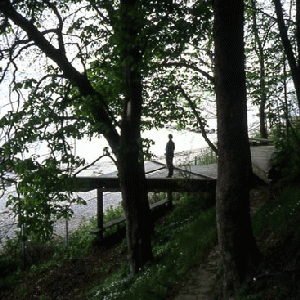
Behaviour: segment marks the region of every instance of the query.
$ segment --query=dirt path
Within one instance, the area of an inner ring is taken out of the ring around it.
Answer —
[[[210,253],[207,259],[204,263],[200,265],[198,269],[192,273],[184,288],[180,292],[173,300],[209,300],[211,292],[216,280],[217,272],[219,268],[220,260],[220,254],[217,245]]]
[[[218,246],[212,249],[207,258],[197,269],[192,271],[187,281],[184,286],[175,297],[174,300],[209,300],[216,282],[216,278],[218,270],[220,266],[221,261]],[[259,209],[264,202],[269,200],[269,191],[268,186],[259,186],[251,190],[250,195],[250,199],[251,205],[250,209],[252,216]]]

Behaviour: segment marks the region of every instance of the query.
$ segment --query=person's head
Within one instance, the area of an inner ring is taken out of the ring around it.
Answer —
[[[173,138],[172,134],[170,134],[168,135],[169,139],[172,139]]]

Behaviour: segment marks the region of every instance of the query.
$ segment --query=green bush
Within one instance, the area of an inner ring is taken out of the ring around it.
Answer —
[[[300,181],[300,126],[297,122],[294,126],[290,126],[289,131],[282,130],[282,126],[278,126],[274,136],[275,140],[275,144],[276,150],[275,154],[273,158],[273,162],[275,170],[281,175],[282,179],[282,183],[288,184],[293,183],[299,183]]]
[[[103,217],[104,223],[106,223],[115,219],[117,219],[125,216],[125,212],[121,204],[120,202],[120,204],[114,207],[113,206],[109,206],[106,210]]]
[[[217,157],[215,152],[210,148],[205,148],[201,149],[201,154],[195,157],[195,164],[198,165],[205,165],[215,163],[217,162]]]
[[[288,233],[291,223],[300,213],[300,187],[286,187],[277,198],[276,201],[268,202],[264,204],[261,208],[253,217],[253,230],[255,236],[259,236],[267,229],[279,239],[283,239]]]

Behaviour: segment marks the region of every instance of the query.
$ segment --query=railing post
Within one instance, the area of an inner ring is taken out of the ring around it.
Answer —
[[[24,228],[25,226],[23,222],[21,225],[21,236],[22,240],[21,247],[22,266],[23,269],[27,268],[26,267],[26,252],[25,235],[25,228]]]
[[[65,244],[65,248],[68,248],[68,242],[69,232],[68,223],[68,219],[64,220],[66,221],[66,229]]]
[[[99,241],[101,241],[103,240],[103,189],[101,188],[97,188],[97,224],[99,231],[99,237],[98,235]]]
[[[171,208],[173,204],[172,203],[172,199],[173,201],[172,196],[172,191],[167,191],[167,203],[166,204],[168,208]]]

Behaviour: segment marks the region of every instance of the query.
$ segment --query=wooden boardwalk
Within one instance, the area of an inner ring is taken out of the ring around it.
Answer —
[[[215,193],[216,189],[217,169],[217,163],[206,165],[180,166],[175,168],[173,178],[166,178],[168,171],[165,165],[161,163],[153,161],[145,161],[145,170],[148,192],[154,191],[161,192],[168,192],[168,197],[167,204],[171,205],[172,201],[172,192],[184,191],[191,192],[208,192]],[[71,183],[74,191],[88,191],[97,189],[97,210],[98,228],[93,231],[98,235],[101,240],[104,228],[116,225],[125,220],[125,218],[118,219],[110,224],[103,224],[103,192],[116,192],[120,191],[120,185],[117,172],[105,174],[94,177],[79,177],[73,178]],[[251,148],[251,152],[252,164],[254,173],[262,179],[268,182],[267,174],[268,176],[270,158],[274,152],[274,146],[257,146]]]
[[[183,184],[187,186],[186,191],[196,191],[212,187],[217,178],[217,164],[184,166],[177,167],[175,168],[173,178],[166,178],[168,171],[163,163],[152,161],[145,161],[145,169],[148,191],[169,191],[167,190],[179,191],[184,190]],[[100,188],[106,191],[120,191],[120,187],[117,172],[112,172],[112,173],[91,177],[78,177],[74,178],[74,191],[87,191]],[[268,182],[268,178],[267,177],[270,165],[270,159],[274,152],[274,146],[257,146],[255,147],[251,147],[251,153],[252,165],[254,173],[262,179]]]
[[[254,173],[260,178],[266,182],[268,182],[268,173],[270,166],[270,160],[274,152],[274,146],[254,146],[250,148],[251,152],[252,168]],[[204,176],[213,179],[217,179],[217,164],[193,166],[190,167],[192,173]]]
[[[251,147],[251,152],[252,164],[253,172],[259,177],[268,183],[269,181],[268,177],[268,173],[270,168],[270,160],[272,157],[274,153],[275,147],[273,146],[259,146],[255,147]]]

